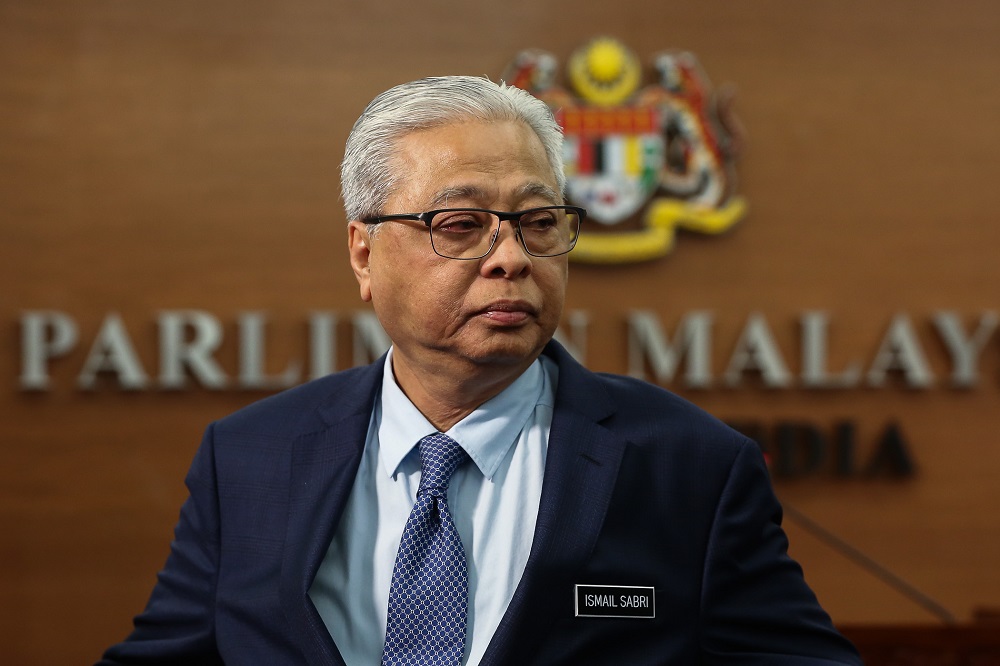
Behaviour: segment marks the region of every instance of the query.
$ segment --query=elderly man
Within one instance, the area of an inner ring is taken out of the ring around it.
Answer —
[[[186,480],[190,491],[165,568],[131,637],[105,654],[105,663],[394,664],[860,664],[856,652],[833,628],[786,551],[787,544],[761,455],[754,444],[671,393],[633,379],[589,373],[551,339],[563,308],[568,263],[585,211],[564,204],[560,130],[544,104],[522,91],[475,77],[445,77],[406,83],[375,98],[352,129],[342,169],[350,258],[363,300],[371,302],[393,345],[386,356],[370,366],[338,373],[264,400],[210,426]]]

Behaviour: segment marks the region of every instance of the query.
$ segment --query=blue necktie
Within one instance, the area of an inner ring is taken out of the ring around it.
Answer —
[[[441,432],[420,439],[421,476],[416,501],[404,529],[393,572],[389,596],[386,640],[382,660],[383,666],[452,666],[460,664],[464,652],[468,599],[468,583],[465,553],[447,504],[447,490],[453,471],[469,457],[458,443]]]

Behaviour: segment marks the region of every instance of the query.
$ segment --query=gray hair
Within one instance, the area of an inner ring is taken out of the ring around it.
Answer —
[[[347,140],[345,156],[341,165],[341,187],[348,221],[378,215],[396,186],[401,175],[395,172],[393,161],[395,142],[403,135],[413,131],[429,129],[465,120],[496,121],[521,121],[534,131],[543,146],[561,193],[565,185],[562,150],[562,131],[545,103],[522,89],[502,83],[497,84],[484,77],[450,76],[427,78],[399,85],[377,96],[368,106],[355,123]]]

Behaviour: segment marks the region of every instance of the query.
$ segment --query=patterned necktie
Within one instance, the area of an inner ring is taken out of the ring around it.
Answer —
[[[469,457],[458,443],[441,432],[420,439],[421,476],[416,501],[404,529],[393,572],[389,596],[386,640],[382,660],[383,666],[452,666],[460,664],[464,652],[468,597],[468,583],[465,553],[447,503],[447,488],[454,470]]]

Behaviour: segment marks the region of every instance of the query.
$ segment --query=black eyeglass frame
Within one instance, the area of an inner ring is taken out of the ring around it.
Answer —
[[[432,222],[433,218],[441,213],[464,211],[488,213],[497,217],[500,223],[506,220],[511,222],[517,237],[522,247],[528,255],[540,258],[560,256],[569,252],[574,248],[579,238],[582,224],[586,217],[586,209],[577,206],[567,205],[555,205],[532,208],[519,211],[499,211],[488,209],[463,207],[438,209],[419,213],[391,214],[362,218],[361,222],[367,224],[378,224],[389,221],[400,220],[409,220],[422,222],[427,226],[433,251],[444,258],[462,261],[481,259],[490,254],[499,235],[499,225],[496,233],[492,237],[489,246],[483,254],[473,257],[450,257],[439,252],[434,244]],[[570,211],[576,214],[578,218],[578,226],[576,235],[568,249],[560,253],[540,255],[533,253],[527,246],[521,232],[520,221],[522,216],[545,210],[557,210]]]

